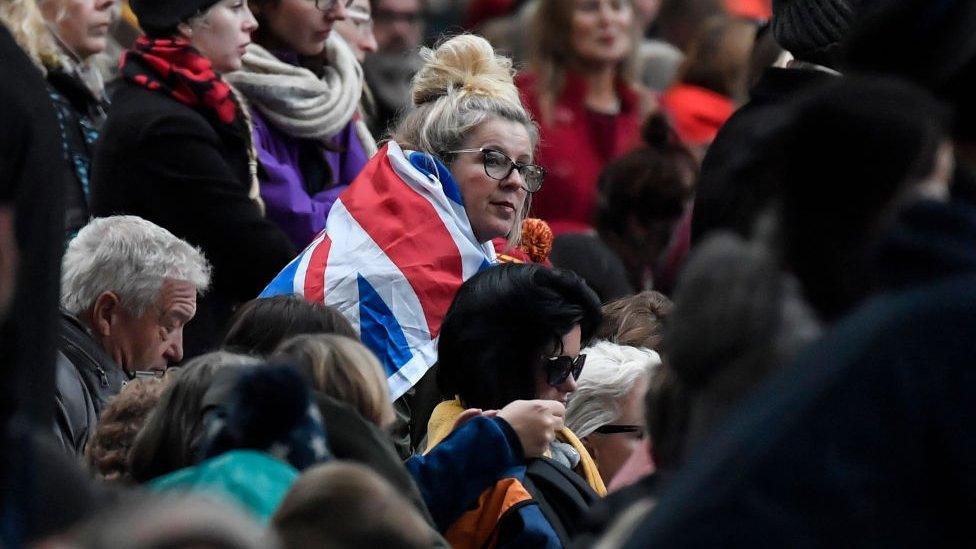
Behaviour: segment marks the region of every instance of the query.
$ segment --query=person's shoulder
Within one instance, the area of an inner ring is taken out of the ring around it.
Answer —
[[[206,118],[198,111],[162,93],[129,83],[123,83],[113,95],[105,131],[111,133],[121,130],[138,139],[163,134],[187,135],[200,134],[215,137],[216,132]]]

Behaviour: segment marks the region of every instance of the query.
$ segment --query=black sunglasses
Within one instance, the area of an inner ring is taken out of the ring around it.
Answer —
[[[637,425],[613,425],[609,424],[596,428],[595,432],[603,434],[635,433],[637,433],[637,438],[643,439],[645,432],[645,428]]]
[[[553,387],[557,387],[565,382],[572,373],[574,380],[578,380],[582,371],[586,358],[586,354],[580,354],[575,358],[565,355],[551,357],[547,357],[545,367],[546,367],[547,383]]]

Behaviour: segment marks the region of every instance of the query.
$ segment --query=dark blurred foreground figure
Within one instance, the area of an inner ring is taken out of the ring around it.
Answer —
[[[752,235],[756,219],[778,193],[780,180],[771,173],[776,160],[774,131],[781,122],[781,114],[776,108],[802,92],[839,76],[837,70],[841,60],[841,43],[848,35],[857,16],[879,0],[775,0],[773,4],[772,28],[777,41],[794,59],[786,68],[770,67],[765,70],[751,91],[749,100],[729,119],[716,136],[703,160],[698,185],[692,228],[693,241],[698,242],[706,234],[716,229],[728,229],[747,237]]]
[[[276,549],[280,546],[277,540],[250,518],[224,501],[211,497],[194,496],[190,497],[150,496],[143,494],[137,500],[129,498],[97,515],[91,520],[62,538],[54,541],[55,546],[89,549],[113,547],[132,549],[156,549],[160,548],[179,549],[217,548],[228,549]]]
[[[297,479],[272,518],[272,528],[281,537],[285,549],[308,549],[326,547],[349,549],[364,547],[392,547],[400,549],[418,549],[432,547],[431,533],[426,523],[406,499],[395,491],[393,487],[367,468],[353,463],[333,462],[310,469]]]
[[[831,83],[793,105],[793,114],[786,119],[788,126],[777,138],[780,152],[782,186],[778,218],[781,259],[785,268],[795,274],[809,303],[822,319],[830,321],[845,313],[873,291],[875,283],[870,272],[871,255],[882,230],[898,207],[921,196],[944,201],[948,196],[953,159],[947,133],[947,118],[944,112],[924,91],[900,81],[849,77]]]
[[[955,122],[952,133],[956,143],[955,152],[959,162],[952,185],[952,197],[976,205],[976,104],[972,101],[976,90],[976,43],[972,30],[976,24],[976,3],[965,0],[950,0],[935,2],[924,0],[887,0],[865,16],[853,33],[847,48],[846,63],[851,70],[869,73],[890,74],[912,81],[928,90],[955,110]]]
[[[683,466],[689,453],[700,445],[722,422],[740,401],[748,396],[767,375],[788,363],[802,348],[819,335],[819,327],[802,300],[795,279],[779,271],[775,257],[765,245],[746,242],[733,235],[721,234],[710,238],[691,254],[675,293],[674,311],[667,318],[662,349],[666,360],[652,376],[647,396],[645,414],[654,469],[652,474],[611,494],[594,507],[587,517],[586,535],[578,541],[584,547],[610,528],[628,530],[652,508],[664,487]]]
[[[905,211],[883,247],[881,272],[886,276],[886,291],[838,323],[834,329],[790,367],[772,378],[697,455],[625,547],[677,547],[770,545],[785,546],[942,546],[956,544],[970,536],[976,481],[973,468],[976,433],[971,419],[976,387],[972,359],[976,354],[976,254],[976,214],[966,206],[923,202]]]
[[[18,5],[5,1],[0,4],[0,105],[0,199],[0,368],[4,381],[0,390],[0,545],[14,547],[69,525],[91,509],[90,491],[80,469],[62,454],[52,440],[30,434],[47,431],[52,417],[49,396],[53,388],[59,275],[64,225],[63,189],[68,182],[64,162],[58,162],[62,149],[54,107],[51,103],[40,72],[6,28],[10,9],[36,9],[31,2]],[[39,14],[35,11],[33,20],[37,25],[31,37],[45,36]]]

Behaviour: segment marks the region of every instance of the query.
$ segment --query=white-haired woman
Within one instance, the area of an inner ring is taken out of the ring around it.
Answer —
[[[583,442],[592,457],[596,462],[605,483],[609,484],[621,467],[641,445],[646,433],[643,402],[653,370],[662,362],[655,351],[601,341],[582,351],[587,357],[586,367],[577,381],[576,391],[571,395],[567,408],[566,424]]]

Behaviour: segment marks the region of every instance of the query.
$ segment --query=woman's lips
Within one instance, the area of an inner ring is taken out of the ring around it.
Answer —
[[[490,203],[497,207],[505,208],[505,209],[509,210],[514,213],[515,211],[515,207],[513,203],[505,201],[494,201]]]

